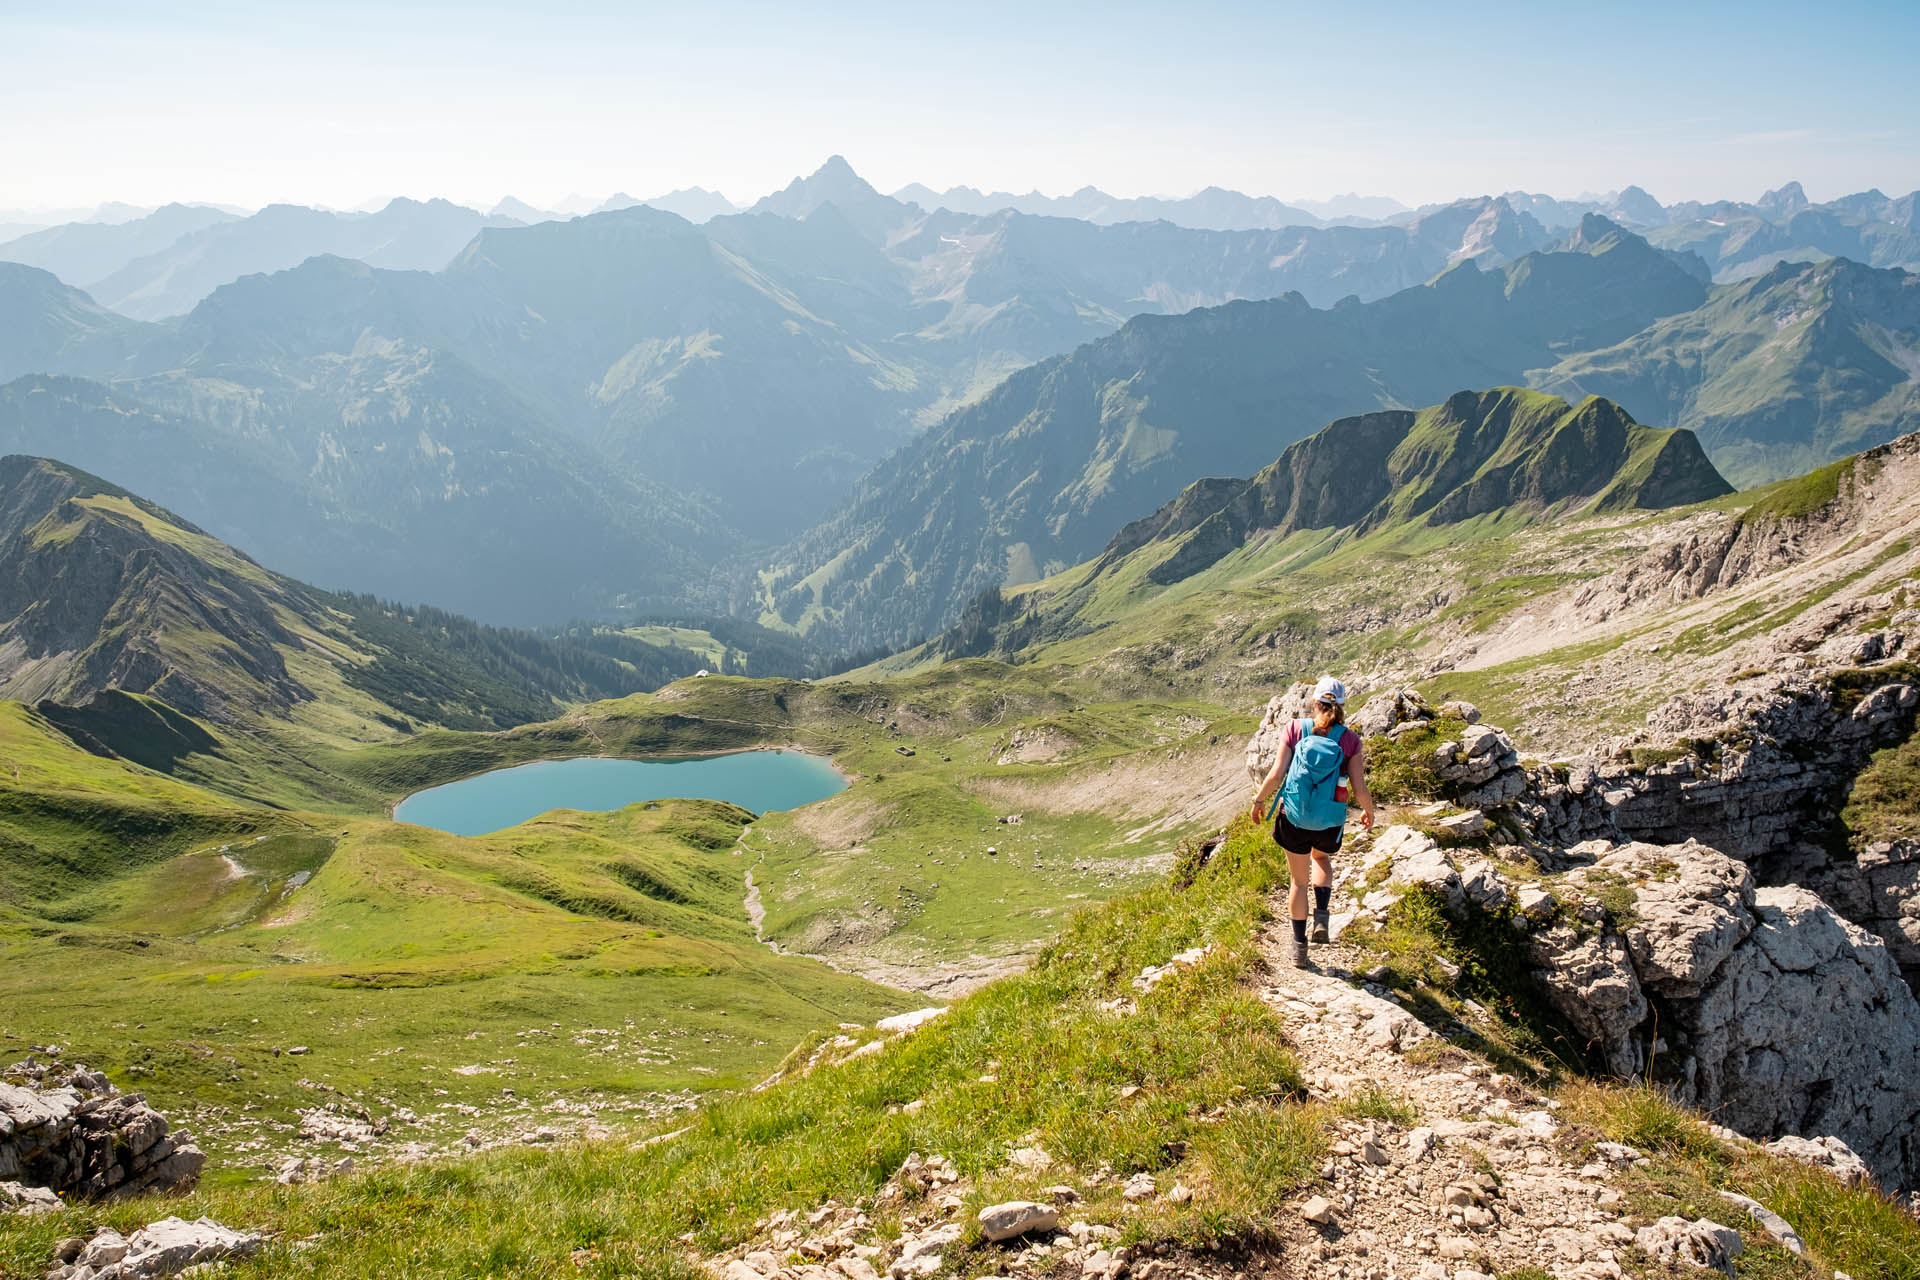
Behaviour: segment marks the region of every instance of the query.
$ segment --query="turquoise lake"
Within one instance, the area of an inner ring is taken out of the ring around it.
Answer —
[[[681,798],[724,800],[756,812],[797,808],[841,792],[848,783],[826,759],[794,751],[759,750],[712,757],[658,760],[587,758],[537,762],[490,772],[414,793],[395,806],[394,819],[465,836],[486,834],[519,824],[555,809],[606,811],[649,800]]]

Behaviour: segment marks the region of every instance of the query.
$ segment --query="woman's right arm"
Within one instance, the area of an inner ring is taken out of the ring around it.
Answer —
[[[1266,805],[1274,792],[1278,788],[1290,765],[1293,748],[1293,744],[1284,742],[1269,773],[1255,792],[1251,813],[1256,822],[1264,821]]]

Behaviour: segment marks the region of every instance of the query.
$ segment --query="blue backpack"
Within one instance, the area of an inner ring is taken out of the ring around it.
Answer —
[[[1300,729],[1300,739],[1295,745],[1288,773],[1280,792],[1286,819],[1296,827],[1306,830],[1324,830],[1342,826],[1346,818],[1346,802],[1336,797],[1336,789],[1347,759],[1341,745],[1348,730],[1343,726],[1335,726],[1335,732],[1328,736],[1315,734],[1311,720],[1296,721]]]

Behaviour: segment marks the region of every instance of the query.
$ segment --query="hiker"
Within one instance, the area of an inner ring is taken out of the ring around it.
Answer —
[[[1312,693],[1312,719],[1294,719],[1284,731],[1275,763],[1255,792],[1252,809],[1255,821],[1265,821],[1268,800],[1278,788],[1281,797],[1274,814],[1274,838],[1287,853],[1291,881],[1290,912],[1293,931],[1292,962],[1296,968],[1308,967],[1308,888],[1311,883],[1314,900],[1311,939],[1316,944],[1329,941],[1329,909],[1332,880],[1330,855],[1340,848],[1346,820],[1349,788],[1362,807],[1360,826],[1370,831],[1375,821],[1374,802],[1366,786],[1364,746],[1360,735],[1344,725],[1345,685],[1336,678],[1323,676]]]

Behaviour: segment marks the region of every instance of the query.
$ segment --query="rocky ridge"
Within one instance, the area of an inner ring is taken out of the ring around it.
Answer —
[[[1428,731],[1442,738],[1423,763],[1446,797],[1465,808],[1483,810],[1545,865],[1556,866],[1557,851],[1595,839],[1680,844],[1695,840],[1751,864],[1762,885],[1799,884],[1815,891],[1847,919],[1882,938],[1908,979],[1920,991],[1920,852],[1911,841],[1881,841],[1853,850],[1834,839],[1846,795],[1872,753],[1907,740],[1920,716],[1920,667],[1914,661],[1920,611],[1908,609],[1877,630],[1834,635],[1800,659],[1795,672],[1741,672],[1729,683],[1679,695],[1654,710],[1645,728],[1605,752],[1546,762],[1527,761],[1505,731],[1479,723],[1478,711],[1464,702],[1433,708],[1412,687],[1393,687],[1376,694],[1353,717],[1353,727],[1371,739]],[[1271,762],[1272,736],[1291,716],[1304,714],[1305,683],[1269,701],[1261,726],[1249,744],[1249,771]]]
[[[1465,813],[1439,803],[1372,843],[1371,875],[1388,880],[1361,900],[1361,915],[1379,919],[1411,884],[1433,891],[1452,914],[1497,919],[1521,938],[1537,985],[1608,1072],[1661,1079],[1687,1104],[1723,1113],[1736,1129],[1764,1136],[1836,1134],[1859,1149],[1877,1177],[1895,1186],[1920,1179],[1920,1150],[1908,1136],[1920,1123],[1920,1007],[1901,979],[1920,931],[1920,878],[1906,842],[1884,842],[1853,857],[1821,842],[1868,753],[1911,734],[1920,697],[1901,630],[1838,640],[1828,656],[1850,664],[1679,699],[1652,717],[1653,732],[1711,732],[1665,754],[1624,743],[1612,758],[1540,764],[1523,761],[1511,740],[1462,702],[1435,709],[1412,688],[1386,689],[1353,716],[1353,726],[1390,753],[1411,733],[1415,761]],[[1280,728],[1304,710],[1310,686],[1300,683],[1270,701],[1246,752],[1250,776],[1269,768]]]

